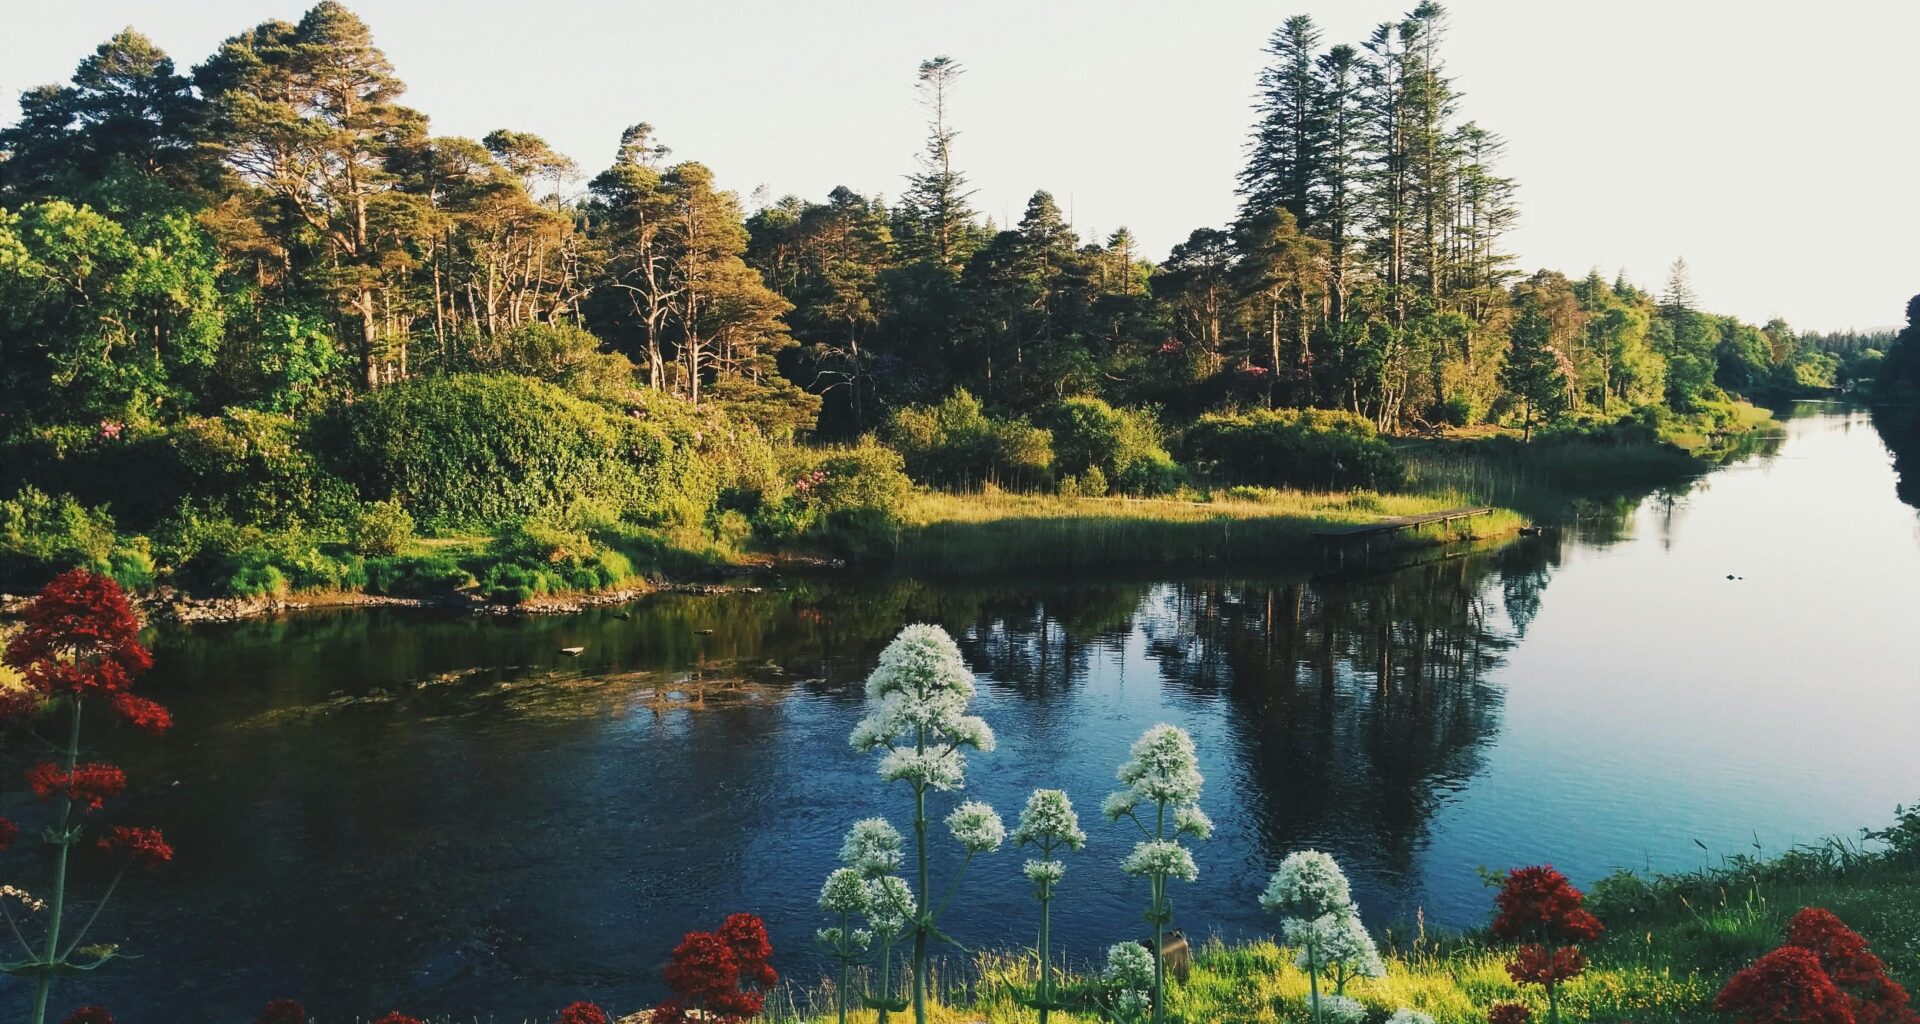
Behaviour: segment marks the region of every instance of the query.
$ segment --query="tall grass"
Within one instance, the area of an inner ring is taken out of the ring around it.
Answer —
[[[1332,526],[1368,523],[1387,517],[1417,515],[1473,504],[1457,494],[1423,495],[1281,491],[1262,492],[1262,500],[1225,499],[1203,502],[1162,499],[1078,498],[1010,494],[991,490],[973,495],[930,493],[917,496],[895,545],[894,565],[904,570],[940,573],[982,573],[1025,568],[1075,566],[1197,564],[1212,560],[1244,562],[1298,558],[1312,552],[1312,532]],[[1409,544],[1486,538],[1515,532],[1524,522],[1516,513],[1498,511],[1490,515],[1422,529],[1420,535],[1403,537]]]

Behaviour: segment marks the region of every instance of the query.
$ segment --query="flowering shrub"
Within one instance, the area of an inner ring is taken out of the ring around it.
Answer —
[[[1328,1016],[1320,996],[1319,980],[1323,974],[1335,981],[1334,996],[1343,997],[1346,984],[1354,977],[1384,975],[1385,967],[1351,897],[1350,884],[1333,857],[1311,849],[1291,854],[1282,861],[1260,899],[1263,909],[1283,915],[1282,928],[1286,942],[1300,950],[1297,963],[1308,976],[1311,1013],[1316,1022]]]
[[[755,915],[742,913],[729,916],[717,932],[689,932],[675,949],[662,975],[674,995],[652,1012],[652,1024],[740,1024],[759,1015],[764,1008],[766,990],[779,980],[770,963],[772,952],[762,921]]]
[[[144,730],[158,732],[171,727],[171,716],[161,705],[130,693],[136,679],[152,665],[151,655],[138,641],[138,625],[124,592],[111,578],[78,568],[57,577],[25,607],[23,628],[6,646],[3,661],[27,683],[24,696],[14,697],[1,713],[19,716],[44,711],[65,714],[66,742],[58,760],[40,763],[26,771],[26,780],[38,798],[58,804],[54,819],[41,834],[54,849],[54,887],[47,905],[47,921],[39,953],[0,966],[0,972],[34,978],[35,994],[28,1024],[44,1024],[53,980],[71,972],[93,970],[119,955],[116,946],[83,943],[100,908],[118,887],[118,873],[76,934],[63,935],[68,866],[73,847],[82,841],[84,828],[73,813],[91,814],[127,790],[125,771],[111,764],[80,761],[82,709],[88,701]],[[150,867],[170,862],[174,852],[158,829],[118,825],[94,843],[100,850],[121,855],[120,874],[135,862]],[[111,1024],[105,1010],[86,1006],[67,1018],[77,1024]],[[0,848],[11,844],[18,827],[8,821],[0,829]]]
[[[1121,865],[1125,873],[1150,880],[1150,904],[1146,917],[1154,926],[1153,955],[1152,1019],[1157,1024],[1164,1018],[1165,929],[1172,919],[1172,906],[1165,887],[1170,879],[1192,882],[1199,876],[1190,851],[1178,842],[1183,836],[1203,840],[1211,834],[1212,822],[1197,805],[1204,785],[1192,740],[1184,730],[1166,723],[1150,727],[1131,748],[1129,759],[1121,765],[1116,775],[1125,788],[1108,796],[1102,807],[1110,821],[1129,820],[1138,828],[1142,838]],[[1141,807],[1151,807],[1152,829],[1141,820]]]
[[[1078,851],[1084,847],[1086,838],[1067,794],[1060,790],[1038,789],[1030,795],[1014,833],[1015,846],[1036,848],[1039,856],[1024,863],[1023,873],[1033,885],[1041,910],[1039,938],[1039,983],[1030,1005],[1038,1010],[1041,1024],[1046,1024],[1052,1009],[1060,1008],[1052,998],[1050,931],[1050,910],[1054,887],[1064,876],[1065,865],[1056,858],[1056,851]]]
[[[561,1010],[556,1024],[608,1024],[609,1019],[606,1013],[595,1004],[583,1001],[576,1001]]]
[[[1850,1009],[1858,1024],[1915,1024],[1920,1018],[1910,1007],[1910,996],[1903,987],[1887,975],[1885,962],[1871,952],[1865,939],[1824,908],[1803,908],[1789,923],[1786,945],[1807,950],[1817,956],[1822,969],[1846,997]]]
[[[1598,919],[1584,908],[1584,895],[1550,865],[1517,869],[1507,874],[1496,900],[1497,914],[1489,930],[1496,940],[1520,944],[1513,961],[1508,964],[1507,973],[1516,983],[1541,985],[1547,994],[1549,1024],[1558,1024],[1558,992],[1560,984],[1583,973],[1587,962],[1576,944],[1596,938],[1604,929]]]
[[[882,817],[857,821],[850,829],[841,848],[842,864],[861,879],[865,889],[859,910],[866,920],[866,929],[849,932],[850,918],[843,919],[840,928],[821,931],[820,940],[837,956],[855,957],[868,946],[877,947],[876,958],[880,967],[878,996],[869,993],[864,1001],[879,1012],[879,1021],[886,1022],[892,1012],[906,1008],[906,1002],[893,999],[891,979],[892,945],[916,918],[918,903],[906,882],[895,874],[904,862],[904,842],[899,832]],[[845,977],[841,980],[842,1002],[847,998]],[[841,902],[851,902],[853,895],[849,891]],[[848,943],[843,953],[839,948],[842,942]]]
[[[929,939],[940,938],[930,897],[927,795],[959,789],[964,782],[965,748],[988,753],[994,746],[994,735],[984,719],[966,713],[976,691],[972,674],[953,639],[937,625],[909,624],[884,650],[865,687],[870,712],[855,727],[849,741],[858,752],[882,752],[878,770],[883,781],[905,783],[913,793],[916,870],[912,950],[913,984],[911,1001],[917,1024],[925,1022]],[[952,834],[968,853],[948,887],[954,892],[973,857],[999,848],[1006,832],[997,814],[987,804],[966,801],[945,819]]]
[[[1786,946],[1765,955],[1733,977],[1715,998],[1714,1009],[1735,1014],[1740,1024],[1856,1024],[1846,997],[1826,973],[1814,953],[1795,946]]]
[[[306,1024],[307,1016],[303,1006],[292,999],[279,999],[268,1003],[256,1019],[255,1024]]]

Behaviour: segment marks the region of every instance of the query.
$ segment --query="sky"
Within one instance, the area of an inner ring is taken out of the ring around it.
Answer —
[[[836,185],[896,197],[926,136],[912,85],[921,59],[947,53],[967,68],[953,103],[957,163],[977,190],[975,205],[1002,224],[1017,219],[1034,189],[1049,189],[1085,236],[1127,225],[1156,259],[1196,228],[1228,220],[1265,39],[1291,13],[1313,14],[1326,44],[1360,41],[1376,23],[1396,18],[1415,0],[1188,0],[965,0],[718,0],[671,4],[648,0],[350,0],[410,88],[403,100],[430,115],[436,133],[478,137],[497,127],[537,133],[592,172],[610,163],[622,127],[647,120],[679,158],[705,162],[728,189],[821,199]],[[1911,71],[1920,2],[1837,0],[1807,6],[1778,0],[1453,0],[1446,57],[1468,117],[1508,138],[1504,172],[1519,181],[1522,218],[1509,243],[1524,268],[1551,267],[1577,277],[1594,268],[1658,287],[1675,257],[1685,257],[1703,306],[1758,323],[1779,315],[1801,330],[1895,325],[1920,279],[1920,78]],[[268,18],[298,20],[305,0],[66,0],[0,0],[0,119],[12,120],[21,89],[66,78],[91,48],[129,24],[155,39],[184,69],[202,60],[225,38]]]

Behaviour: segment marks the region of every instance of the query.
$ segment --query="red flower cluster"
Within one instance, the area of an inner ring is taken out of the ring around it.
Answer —
[[[761,1014],[765,1004],[765,990],[779,980],[770,963],[772,951],[762,920],[755,915],[743,913],[729,916],[717,932],[689,932],[675,949],[663,975],[674,996],[652,1013],[652,1024],[739,1024]]]
[[[424,1024],[419,1019],[401,1014],[394,1010],[377,1019],[373,1024]]]
[[[110,1012],[101,1006],[93,1005],[77,1007],[63,1019],[62,1024],[113,1024],[114,1019]]]
[[[608,1018],[605,1012],[595,1004],[583,1001],[578,1001],[562,1009],[556,1024],[608,1024]]]
[[[1739,1024],[1857,1024],[1844,995],[1822,968],[1818,958],[1808,950],[1792,946],[1785,946],[1765,955],[1732,978],[1715,999],[1714,1009],[1737,1014]]]
[[[279,999],[268,1003],[254,1024],[306,1024],[307,1015],[302,1005],[292,999]]]
[[[0,852],[4,852],[9,849],[17,838],[19,830],[17,824],[6,818],[0,816]]]
[[[1583,952],[1576,946],[1549,947],[1538,944],[1529,944],[1520,947],[1506,969],[1512,980],[1519,984],[1536,984],[1545,987],[1552,987],[1563,981],[1577,977],[1584,972],[1586,964]]]
[[[1604,930],[1597,918],[1583,908],[1584,895],[1551,865],[1523,868],[1510,872],[1501,891],[1496,898],[1498,913],[1490,928],[1495,939],[1510,941],[1530,941],[1554,945],[1568,945],[1591,940]]]
[[[128,693],[116,693],[109,699],[112,709],[137,728],[156,733],[167,731],[173,724],[170,712],[157,702]]]
[[[1808,950],[1818,959],[1821,968],[1845,996],[1857,1024],[1920,1024],[1920,1017],[1911,1009],[1909,992],[1887,975],[1885,963],[1871,951],[1866,940],[1829,911],[1822,908],[1805,908],[1798,912],[1789,924],[1786,946]]]
[[[101,695],[107,696],[128,691],[135,677],[152,666],[151,654],[137,640],[138,625],[123,591],[111,578],[76,568],[60,575],[29,603],[24,611],[25,628],[6,645],[5,663],[18,671],[33,689],[48,697]]]
[[[1501,1003],[1490,1007],[1488,1014],[1488,1024],[1529,1024],[1532,1017],[1532,1011],[1527,1005],[1516,1003]]]
[[[174,852],[159,829],[121,826],[114,828],[108,835],[99,840],[97,844],[100,849],[109,851],[123,849],[130,852],[134,861],[148,867],[156,867],[172,860]]]
[[[79,763],[69,772],[52,762],[43,762],[26,771],[26,778],[35,795],[44,800],[61,794],[73,801],[86,804],[89,810],[98,810],[106,800],[121,795],[126,789],[126,777],[123,769],[103,763]]]

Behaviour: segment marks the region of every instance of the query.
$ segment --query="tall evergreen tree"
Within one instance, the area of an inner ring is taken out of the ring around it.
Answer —
[[[1271,61],[1261,72],[1255,109],[1259,116],[1247,145],[1248,159],[1239,176],[1242,218],[1262,215],[1276,208],[1288,210],[1298,225],[1307,226],[1312,223],[1323,155],[1322,122],[1319,117],[1321,82],[1314,65],[1320,34],[1309,15],[1295,15],[1274,32],[1265,49]]]

